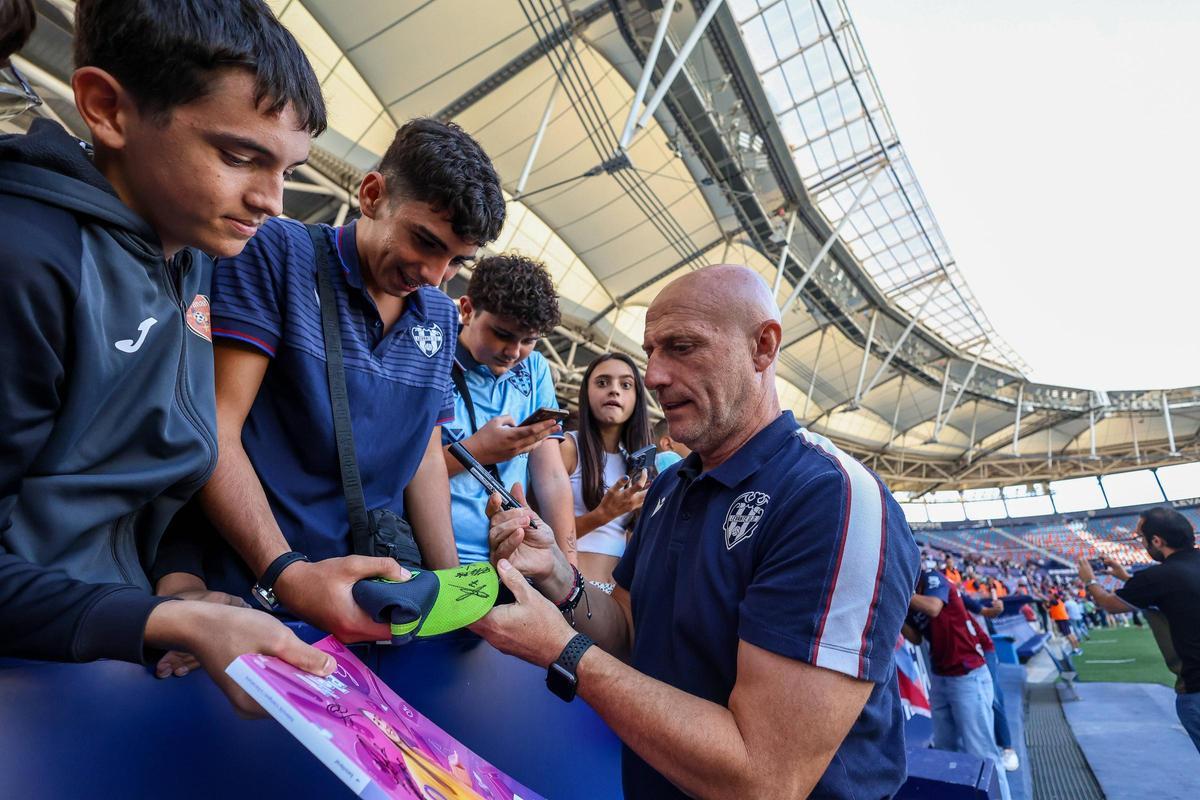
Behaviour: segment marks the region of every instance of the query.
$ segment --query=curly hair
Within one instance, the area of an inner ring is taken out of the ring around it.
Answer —
[[[394,195],[409,200],[427,203],[437,211],[450,213],[452,228],[457,236],[480,247],[498,238],[506,216],[506,207],[499,178],[490,159],[477,142],[458,125],[427,118],[416,118],[401,126],[378,167]]]
[[[517,320],[530,330],[542,335],[550,332],[560,321],[558,298],[552,278],[544,265],[536,260],[516,254],[502,254],[483,258],[475,265],[466,293],[476,309]]]

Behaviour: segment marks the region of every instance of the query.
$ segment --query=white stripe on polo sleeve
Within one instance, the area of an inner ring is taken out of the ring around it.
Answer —
[[[846,487],[842,518],[842,529],[836,532],[838,551],[829,595],[817,630],[813,664],[859,678],[866,673],[865,656],[879,591],[883,563],[885,518],[883,493],[878,481],[861,463],[844,453],[825,437],[802,428],[798,433],[804,441],[829,457],[843,474]]]

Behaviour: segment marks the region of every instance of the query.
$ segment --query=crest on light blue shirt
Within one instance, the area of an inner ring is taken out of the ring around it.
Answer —
[[[411,336],[421,352],[428,358],[434,356],[442,347],[444,336],[440,327],[435,323],[430,323],[426,325],[413,325],[410,329]]]
[[[727,550],[753,535],[765,514],[765,510],[770,498],[767,494],[755,491],[749,491],[738,496],[730,506],[723,527]]]
[[[510,380],[515,388],[521,392],[526,397],[530,397],[532,390],[532,384],[531,373],[524,361],[513,368]]]

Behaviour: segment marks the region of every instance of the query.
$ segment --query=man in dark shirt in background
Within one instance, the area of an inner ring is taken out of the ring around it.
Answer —
[[[1147,552],[1158,564],[1131,575],[1122,565],[1109,558],[1104,559],[1113,575],[1125,583],[1113,593],[1100,585],[1089,562],[1085,559],[1079,562],[1079,574],[1091,599],[1101,608],[1111,613],[1124,613],[1155,607],[1165,616],[1170,629],[1170,638],[1181,662],[1182,691],[1176,696],[1176,707],[1181,723],[1200,751],[1200,552],[1194,548],[1194,529],[1185,516],[1171,508],[1157,507],[1141,513],[1136,531],[1141,537]]]

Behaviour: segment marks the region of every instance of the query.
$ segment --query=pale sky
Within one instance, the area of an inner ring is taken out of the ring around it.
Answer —
[[[901,139],[958,264],[997,330],[1031,366],[1034,380],[1096,389],[1153,388],[1200,385],[1200,359],[1195,354],[1200,258],[1194,246],[1200,192],[1200,1],[1182,0],[846,0]]]

